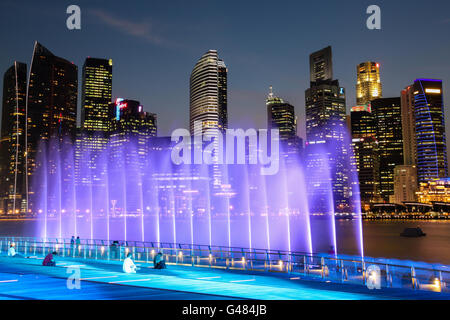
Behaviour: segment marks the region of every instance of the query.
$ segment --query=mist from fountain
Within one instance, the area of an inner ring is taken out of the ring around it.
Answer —
[[[312,253],[325,252],[331,247],[338,252],[331,174],[333,169],[328,162],[328,150],[321,150],[317,159],[321,165],[314,168],[307,168],[303,161],[286,161],[285,157],[281,157],[279,172],[275,175],[261,176],[260,165],[249,164],[218,165],[221,176],[221,186],[216,186],[212,183],[216,170],[207,165],[175,165],[171,160],[171,143],[166,143],[161,148],[159,138],[147,140],[144,145],[138,139],[119,144],[111,140],[101,150],[90,151],[78,146],[72,147],[65,141],[57,139],[41,144],[34,182],[33,209],[39,219],[36,235],[46,239],[77,237],[88,239],[98,239],[162,243],[219,246],[277,250]],[[363,257],[362,227],[357,176],[352,169],[351,152],[346,154],[350,175],[350,197],[353,217],[358,220],[355,240]],[[308,188],[312,182],[308,180],[318,176],[322,182],[320,188],[326,188],[326,198],[314,196]],[[311,215],[310,208],[315,201],[325,201],[326,211]]]

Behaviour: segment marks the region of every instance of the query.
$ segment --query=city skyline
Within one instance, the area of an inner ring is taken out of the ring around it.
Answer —
[[[108,1],[0,0],[0,101],[0,300],[136,300],[181,301],[181,306],[169,305],[169,317],[280,317],[282,310],[271,307],[278,300],[293,300],[293,314],[298,314],[297,300],[450,300],[450,174],[449,169],[450,97],[450,0],[340,0],[274,0]],[[244,301],[240,303],[196,305],[196,301]],[[262,301],[250,305],[244,299]]]
[[[344,15],[355,15],[354,19],[343,27],[356,41],[324,37],[322,28],[313,35],[305,36],[303,23],[296,25],[288,35],[281,36],[277,28],[272,26],[267,33],[259,20],[255,27],[237,37],[236,41],[230,42],[230,36],[235,34],[236,26],[230,26],[229,22],[219,19],[220,32],[213,38],[210,32],[192,42],[181,39],[176,43],[146,37],[153,28],[147,27],[145,15],[135,11],[145,8],[138,6],[119,15],[120,5],[114,4],[107,9],[99,10],[81,0],[80,5],[83,16],[81,31],[70,31],[65,28],[65,6],[53,6],[45,15],[55,15],[54,27],[61,23],[60,29],[54,29],[52,38],[45,32],[44,27],[32,27],[26,22],[20,28],[25,34],[0,54],[0,66],[4,71],[16,60],[29,64],[31,47],[34,40],[39,40],[57,55],[74,62],[80,69],[86,57],[111,58],[114,62],[113,98],[126,96],[141,101],[147,111],[158,114],[161,135],[169,135],[173,129],[181,127],[188,128],[188,117],[189,89],[187,83],[192,66],[201,54],[210,49],[217,49],[229,67],[229,127],[265,127],[265,99],[269,85],[276,87],[279,95],[284,97],[294,105],[298,118],[298,135],[305,139],[303,91],[309,86],[307,57],[309,53],[329,45],[333,47],[335,76],[347,92],[347,115],[352,106],[356,104],[355,91],[356,76],[354,70],[359,63],[370,60],[380,62],[384,97],[397,97],[401,90],[418,78],[425,77],[442,79],[444,86],[444,104],[449,96],[446,87],[450,72],[450,66],[444,58],[450,50],[446,43],[436,44],[440,50],[431,48],[418,52],[409,52],[404,58],[398,57],[407,53],[392,41],[400,34],[399,28],[389,28],[389,17],[399,13],[399,5],[382,4],[384,22],[382,31],[371,31],[365,28],[364,4],[356,4],[346,12],[335,4],[329,4]],[[418,32],[424,35],[432,29],[438,33],[444,33],[450,26],[445,17],[425,16],[429,18],[421,20]],[[264,42],[299,34],[299,40],[280,44],[260,55],[254,55],[249,44],[255,45],[253,50],[258,50]],[[153,5],[151,10],[141,10],[155,19],[173,14]],[[24,19],[31,14],[44,14],[31,3],[18,15]],[[129,45],[131,50],[115,50],[116,46],[106,45],[111,36],[118,39],[120,46]],[[257,38],[241,39],[250,31],[254,33],[256,26],[262,31]],[[17,11],[18,7],[10,2],[3,2],[5,11]],[[299,14],[304,15],[316,5],[304,4]],[[70,45],[53,40],[57,35],[66,37]],[[189,40],[196,34],[189,25],[186,30]],[[257,12],[267,14],[267,5],[263,2]],[[136,60],[143,56],[151,57],[140,61],[144,68],[137,68]],[[240,27],[243,23],[241,15],[237,13],[234,17]],[[287,8],[296,6],[291,3],[279,9],[289,15]],[[443,8],[432,13],[445,12],[446,4],[437,4]],[[382,38],[390,50],[381,50]],[[170,62],[167,72],[163,72],[162,64]],[[366,41],[371,43],[371,51],[362,46]],[[209,20],[205,18],[196,24],[198,28]],[[409,17],[412,21],[419,10],[415,9]],[[250,13],[245,5],[241,14]],[[210,4],[205,10],[212,10],[216,7]],[[137,34],[132,34],[130,30],[143,30]],[[194,4],[187,16],[193,15]],[[3,29],[4,38],[11,37]],[[406,68],[407,64],[414,64],[414,68]],[[251,21],[255,20],[255,14],[250,14]],[[180,115],[175,119],[169,113]],[[407,21],[402,30],[411,24]],[[167,28],[168,35],[174,30]],[[63,13],[58,17],[58,9]],[[120,24],[125,21],[132,24]],[[191,45],[186,48],[186,42]]]

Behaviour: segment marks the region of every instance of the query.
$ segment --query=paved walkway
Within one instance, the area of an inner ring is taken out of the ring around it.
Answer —
[[[264,274],[250,274],[242,272],[216,269],[175,266],[169,265],[167,270],[157,270],[143,264],[138,274],[123,274],[121,263],[92,260],[79,260],[67,258],[57,258],[57,267],[41,267],[42,258],[18,258],[0,257],[0,299],[66,299],[70,300],[87,299],[160,299],[168,300],[235,299],[290,300],[329,300],[414,299],[450,299],[449,294],[420,291],[393,289],[370,290],[363,286],[309,281],[294,276],[290,277]],[[69,290],[66,285],[69,266],[78,266],[81,270],[81,289]]]

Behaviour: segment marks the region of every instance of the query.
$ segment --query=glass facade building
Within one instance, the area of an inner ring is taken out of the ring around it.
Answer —
[[[227,113],[227,75],[228,71],[224,62],[218,58],[218,54],[216,50],[209,50],[197,62],[192,71],[190,78],[190,130],[191,134],[202,133],[214,140],[216,151],[218,148],[218,141],[216,137],[220,133],[224,134],[228,126]],[[218,164],[218,154],[212,155],[214,164],[212,166],[214,180],[213,184],[215,189],[221,188],[223,180],[223,175]]]
[[[113,110],[114,117],[111,123],[110,143],[113,150],[116,146],[119,150],[124,150],[123,146],[128,144],[136,146],[136,150],[132,151],[137,153],[142,165],[145,163],[148,152],[149,138],[157,136],[157,119],[156,114],[145,112],[143,111],[143,107],[139,101],[119,99],[111,105]],[[128,155],[124,155],[128,159]],[[114,153],[112,156],[115,157]]]
[[[157,135],[157,119],[155,114],[143,111],[143,107],[139,101],[118,98],[115,103],[112,104],[113,108],[112,114],[114,115],[111,125],[111,139],[121,137],[128,139],[135,137],[144,140]]]
[[[203,55],[195,65],[190,77],[190,130],[192,135],[194,132],[194,125],[196,121],[200,121],[202,125],[202,133],[209,129],[219,129],[222,131],[227,128],[227,69],[225,63],[219,59],[218,54],[216,50],[210,50]]]
[[[447,154],[445,128],[444,111],[442,81],[433,79],[417,79],[414,83],[414,102],[415,124],[417,151],[417,159],[418,179],[419,183],[427,182],[432,179],[446,178],[448,175]]]
[[[379,190],[379,194],[384,202],[389,202],[392,195],[394,195],[394,170],[397,165],[403,165],[403,142],[402,129],[401,106],[400,98],[382,98],[371,101],[371,109],[375,119],[376,134],[376,138],[378,145],[379,171],[378,176]]]
[[[273,94],[271,86],[270,88],[270,92],[266,100],[268,123],[268,129],[278,129],[282,154],[285,158],[287,162],[298,160],[302,149],[302,141],[297,135],[297,120],[294,106]]]
[[[112,98],[112,59],[87,58],[84,64],[82,74],[82,94],[81,117],[81,128],[77,137],[77,150],[83,151],[83,156],[78,151],[76,159],[76,177],[77,185],[85,184],[89,187],[98,183],[101,181],[100,176],[103,171],[96,167],[99,162],[97,160],[108,144],[111,127],[111,113],[110,106]],[[92,169],[89,176],[81,176],[80,167]]]
[[[119,99],[111,105],[114,116],[112,120],[109,147],[109,164],[108,168],[110,175],[110,192],[111,198],[118,200],[117,206],[127,210],[129,212],[140,214],[142,209],[142,203],[141,192],[143,180],[143,175],[148,166],[149,157],[150,139],[157,135],[157,123],[156,114],[144,112],[142,106],[139,101]],[[123,176],[124,172],[128,173]]]
[[[331,47],[328,47],[310,55],[311,79],[311,87],[305,91],[306,121],[306,142],[305,149],[307,165],[310,175],[310,179],[308,191],[310,195],[317,198],[309,204],[311,212],[325,213],[328,209],[321,205],[327,206],[327,197],[330,183],[333,195],[334,210],[344,210],[348,205],[349,186],[346,159],[349,150],[345,148],[346,122],[346,102],[345,89],[339,85],[339,80],[331,80],[332,73],[332,64]],[[331,176],[327,179],[322,174],[324,166],[330,168]]]
[[[2,125],[0,147],[0,209],[1,213],[10,214],[25,214],[27,209],[26,202],[27,195],[26,184],[26,167],[25,163],[26,149],[26,136],[25,132],[26,124],[26,96],[27,74],[27,67],[25,63],[15,62],[6,72],[4,76],[3,85]]]
[[[357,65],[357,83],[356,87],[357,105],[361,105],[368,104],[372,100],[377,99],[382,97],[382,86],[380,78],[380,64],[375,62],[365,62]]]
[[[415,165],[417,161],[417,152],[415,122],[415,111],[414,86],[410,85],[401,91],[401,106],[402,128],[403,137],[404,157],[404,165]]]
[[[227,106],[228,104],[227,91],[228,87],[227,80],[228,69],[223,61],[219,59],[218,62],[218,94],[219,128],[223,133],[228,127],[228,110]]]
[[[41,44],[36,42],[34,48],[28,81],[26,111],[27,109],[27,122],[26,129],[27,149],[26,156],[28,197],[42,191],[41,182],[38,178],[34,179],[34,175],[38,170],[47,171],[51,174],[62,174],[61,179],[64,179],[64,174],[68,173],[69,163],[58,163],[58,156],[62,151],[71,149],[75,141],[76,133],[78,85],[78,69],[76,65],[62,58],[56,56]],[[33,205],[30,201],[29,207]]]
[[[100,132],[107,133],[110,129],[109,107],[112,97],[112,60],[108,59],[86,58],[83,68],[82,100],[81,119],[81,123],[82,129],[86,132]]]
[[[351,114],[352,145],[354,154],[354,164],[358,172],[361,200],[362,206],[365,210],[370,208],[370,204],[376,201],[378,188],[378,172],[379,168],[378,157],[378,145],[376,137],[376,133],[375,118],[371,111],[370,105],[352,107]]]
[[[332,52],[332,48],[329,46],[319,51],[315,52],[310,55],[310,81],[315,82],[319,80],[326,80],[333,79],[333,75]]]

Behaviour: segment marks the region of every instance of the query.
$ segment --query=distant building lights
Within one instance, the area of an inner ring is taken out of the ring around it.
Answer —
[[[441,90],[439,89],[425,89],[425,92],[428,93],[440,94],[441,92]]]

